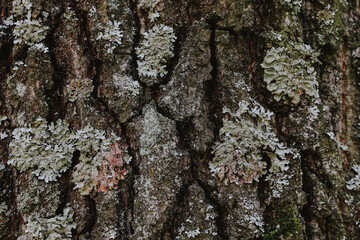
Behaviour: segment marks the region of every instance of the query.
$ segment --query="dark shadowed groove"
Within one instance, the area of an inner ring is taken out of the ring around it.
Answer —
[[[174,228],[176,227],[175,222],[176,224],[175,218],[178,217],[175,213],[180,209],[182,205],[186,202],[189,195],[189,188],[192,182],[188,182],[182,186],[180,190],[176,195],[176,199],[175,203],[171,209],[172,211],[166,222],[165,222],[162,230],[161,231],[161,239],[164,239],[166,233],[170,233],[171,239],[175,239],[176,236],[174,236],[175,232],[173,231],[177,230]]]
[[[139,16],[138,18],[137,5],[136,0],[130,0],[129,2],[129,6],[132,11],[133,15],[133,19],[135,23],[135,32],[134,32],[132,48],[131,53],[132,59],[131,63],[131,67],[132,75],[135,80],[139,82],[139,83],[143,88],[143,95],[146,88],[146,84],[140,81],[140,78],[138,72],[138,67],[137,63],[138,57],[137,59],[136,49],[140,42],[141,37],[140,30],[141,26]]]
[[[61,5],[61,10],[58,14],[54,16],[55,21],[45,39],[45,45],[49,48],[49,52],[51,64],[53,68],[53,73],[52,77],[53,83],[52,87],[49,91],[45,91],[45,95],[47,99],[46,101],[49,107],[49,115],[47,118],[47,122],[52,122],[59,118],[64,118],[65,110],[64,102],[62,98],[62,90],[64,86],[64,81],[66,74],[58,62],[55,52],[56,47],[55,34],[60,25],[61,17],[65,11],[64,5]]]
[[[9,207],[14,210],[14,214],[10,215],[10,219],[7,223],[7,229],[8,235],[4,236],[4,239],[16,239],[16,234],[20,229],[22,220],[21,216],[18,212],[16,203],[18,182],[16,169],[11,168],[7,168],[2,174],[4,175],[0,179],[0,188],[2,192],[1,194],[6,199],[0,199],[5,202],[6,202]],[[9,111],[6,106],[6,95],[4,94],[7,90],[7,82],[6,80],[11,71],[11,67],[13,60],[12,51],[14,46],[13,42],[13,38],[10,37],[10,33],[0,39],[2,40],[0,51],[0,115],[6,116]],[[1,0],[0,0],[2,17],[4,18],[9,15],[10,8],[11,4],[6,4]],[[0,162],[6,163],[8,158],[7,144],[2,140],[2,147],[4,147],[4,154],[0,156]],[[20,52],[23,56],[19,57],[25,58],[26,54],[25,50]],[[9,28],[4,32],[10,32]],[[7,122],[9,126],[10,129],[11,123]]]
[[[205,197],[206,201],[212,205],[217,215],[215,219],[215,223],[217,228],[217,232],[219,237],[225,240],[230,238],[227,236],[226,232],[225,215],[227,215],[226,210],[216,198],[213,193],[216,191],[216,187],[209,186],[208,184],[203,182],[200,178],[200,171],[197,167],[196,161],[197,163],[200,158],[208,158],[212,157],[210,153],[205,153],[204,155],[190,149],[189,142],[186,138],[186,134],[185,132],[187,128],[186,124],[190,123],[178,122],[176,124],[176,128],[179,135],[179,143],[182,148],[188,150],[190,158],[190,170],[191,178],[190,182],[191,184],[194,180],[204,192]]]
[[[226,210],[217,199],[213,196],[212,192],[216,191],[214,190],[216,189],[212,189],[212,187],[205,183],[201,181],[197,174],[198,169],[197,171],[193,166],[192,169],[192,175],[193,177],[201,188],[203,189],[206,200],[213,206],[215,211],[218,214],[215,218],[215,222],[217,229],[218,236],[222,239],[225,240],[229,239],[229,237],[226,232],[226,228],[225,217],[227,215],[227,211]],[[193,161],[193,159],[190,160]]]
[[[73,154],[72,161],[71,159],[72,164],[70,168],[63,174],[62,175],[60,181],[61,182],[60,189],[60,203],[56,211],[56,215],[58,215],[62,214],[64,209],[69,201],[69,194],[72,190],[71,174],[75,166],[75,165],[79,163],[80,153],[77,149]]]
[[[302,217],[304,218],[305,222],[305,231],[306,229],[305,235],[308,239],[312,239],[311,225],[312,217],[313,219],[312,212],[312,206],[314,202],[314,184],[310,176],[309,175],[309,171],[306,160],[304,159],[307,157],[306,154],[302,153],[301,156],[301,169],[303,174],[302,175],[302,189],[306,194],[306,203],[300,211],[299,211]]]
[[[130,237],[133,233],[134,235],[134,230],[132,226],[132,221],[130,221],[134,218],[133,214],[134,210],[134,201],[135,191],[134,187],[135,179],[134,175],[139,175],[140,171],[138,167],[135,163],[136,156],[136,152],[135,150],[131,148],[131,141],[129,136],[128,135],[127,124],[125,123],[121,123],[122,135],[124,136],[127,146],[128,154],[131,156],[132,160],[130,163],[131,170],[132,169],[131,174],[128,175],[128,182],[127,187],[129,191],[124,193],[120,191],[121,199],[124,199],[124,195],[128,194],[128,198],[125,198],[129,201],[127,202],[122,204],[124,208],[124,218],[126,224],[125,233],[127,237]]]
[[[88,211],[87,211],[89,215],[88,220],[85,225],[83,230],[80,232],[80,236],[82,234],[90,233],[89,234],[93,231],[95,224],[97,220],[97,216],[96,201],[91,197],[87,195],[86,197],[85,195],[85,200],[87,204]]]
[[[217,27],[216,19],[212,19],[207,21],[211,32],[209,42],[210,40],[210,63],[212,67],[211,73],[211,79],[204,84],[205,90],[205,95],[207,100],[209,104],[209,120],[214,124],[214,128],[213,132],[216,140],[218,138],[219,132],[222,125],[222,117],[221,119],[222,111],[222,107],[219,98],[219,94],[218,73],[218,65],[216,45],[216,38],[215,40]]]

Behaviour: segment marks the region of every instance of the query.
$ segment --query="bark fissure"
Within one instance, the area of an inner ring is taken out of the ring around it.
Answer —
[[[221,117],[222,107],[219,99],[218,92],[219,91],[218,84],[218,63],[216,49],[216,33],[217,27],[216,20],[209,20],[208,22],[211,33],[210,34],[210,63],[212,67],[211,73],[211,79],[205,83],[206,97],[209,103],[209,117],[210,121],[214,124],[214,128],[213,132],[216,140],[218,138],[220,127],[221,129],[222,121]]]
[[[60,26],[61,18],[65,11],[64,5],[61,5],[61,10],[58,14],[54,16],[55,22],[50,31],[45,39],[45,43],[49,50],[51,65],[54,71],[52,77],[53,85],[50,91],[45,92],[48,100],[47,101],[49,108],[49,115],[47,119],[48,122],[52,122],[59,118],[63,119],[65,112],[65,106],[64,101],[62,97],[62,91],[65,85],[64,81],[66,78],[66,72],[59,64],[54,50],[56,47],[55,34],[59,27]]]
[[[313,237],[311,229],[311,223],[313,219],[312,207],[314,202],[314,184],[310,176],[309,177],[309,172],[305,158],[307,157],[303,155],[301,158],[302,181],[302,191],[305,192],[306,196],[306,202],[303,206],[300,212],[305,221],[305,236],[309,239],[313,239]]]

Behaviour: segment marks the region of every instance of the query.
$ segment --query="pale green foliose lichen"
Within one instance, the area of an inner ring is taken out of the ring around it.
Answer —
[[[63,210],[63,214],[48,219],[46,218],[35,217],[27,221],[25,233],[27,234],[18,239],[29,239],[46,240],[55,240],[59,239],[66,240],[72,240],[72,229],[76,229],[76,225],[73,221],[74,210],[68,206]]]
[[[67,86],[66,91],[69,97],[69,101],[74,102],[78,100],[83,100],[88,98],[93,90],[93,86],[94,87],[91,80],[87,78],[84,79],[80,78],[75,78],[77,79],[72,79],[68,85]]]
[[[139,7],[143,7],[148,9],[148,15],[151,22],[156,21],[154,20],[160,16],[160,15],[155,9],[156,5],[162,0],[140,0],[138,4]]]
[[[68,123],[61,120],[57,120],[56,124],[52,123],[49,126],[44,119],[38,118],[34,127],[24,127],[15,129],[12,134],[12,140],[9,145],[10,149],[10,154],[8,164],[14,165],[19,170],[22,172],[35,167],[31,172],[41,179],[47,182],[51,181],[55,181],[57,177],[60,177],[61,173],[66,171],[71,165],[71,160],[74,149],[74,139],[72,139]]]
[[[360,190],[360,166],[356,164],[351,168],[356,172],[356,173],[355,177],[350,180],[345,183],[347,183],[346,187],[348,188],[346,189],[353,190]]]
[[[107,51],[107,53],[112,54],[116,47],[120,45],[121,45],[123,36],[123,31],[120,30],[120,22],[113,20],[115,21],[108,21],[105,27],[102,27],[102,31],[100,31],[96,39],[97,40],[105,42],[104,46]]]
[[[267,84],[267,89],[273,94],[276,101],[284,100],[287,101],[286,96],[290,99],[293,104],[297,105],[300,101],[302,96],[306,95],[308,97],[313,100],[319,97],[318,88],[318,83],[315,69],[313,65],[317,60],[318,53],[312,50],[310,45],[294,43],[285,47],[280,47],[276,48],[274,47],[267,51],[264,61],[261,65],[264,69],[264,80]]]
[[[210,164],[210,169],[220,180],[224,180],[224,184],[231,183],[235,183],[240,185],[244,183],[250,183],[254,181],[258,181],[259,177],[266,173],[266,162],[262,160],[265,153],[271,160],[271,166],[269,170],[270,174],[275,174],[281,171],[287,171],[289,162],[289,155],[294,155],[294,150],[285,146],[284,144],[280,142],[273,130],[271,123],[272,112],[267,110],[254,100],[251,100],[251,103],[246,101],[239,102],[239,108],[235,113],[225,107],[222,111],[230,117],[223,119],[223,126],[220,130],[220,141],[216,143],[213,151],[214,157]]]
[[[139,2],[139,6],[142,7],[150,8],[154,8],[161,0],[140,0]]]
[[[59,119],[56,124],[52,123],[49,126],[44,119],[39,118],[33,127],[28,127],[16,128],[12,134],[12,140],[10,143],[10,155],[8,163],[14,166],[22,172],[32,168],[31,172],[46,182],[54,181],[61,176],[61,173],[67,171],[71,166],[73,154],[76,150],[80,152],[80,163],[75,166],[72,180],[75,185],[75,189],[79,189],[80,193],[84,195],[88,194],[96,186],[99,173],[99,167],[112,150],[112,145],[121,139],[112,133],[110,137],[106,137],[105,131],[96,129],[89,125],[75,132],[69,131],[69,124]],[[120,159],[114,159],[114,161],[123,161],[128,164],[132,158],[127,155],[126,148]],[[102,176],[105,177],[113,177],[111,176]]]
[[[168,59],[174,56],[173,49],[174,51],[174,44],[176,37],[173,28],[167,26],[163,24],[158,24],[143,34],[144,39],[136,49],[136,53],[138,57],[138,61],[137,62],[139,75],[144,77],[157,78],[158,76],[163,77],[167,73],[166,69],[166,63]]]
[[[14,44],[23,44],[27,45],[32,49],[37,50],[43,52],[48,52],[48,48],[41,42],[45,39],[49,27],[42,25],[42,19],[33,19],[32,14],[32,3],[27,0],[14,0],[12,5],[11,16],[4,20],[4,25],[0,25],[0,29],[5,29],[13,27]],[[4,35],[3,31],[0,35]]]
[[[113,134],[112,134],[110,138],[106,138],[105,131],[96,129],[89,125],[84,128],[76,132],[75,136],[77,140],[76,143],[76,148],[80,153],[80,163],[76,165],[73,174],[72,180],[75,185],[74,189],[78,189],[82,195],[87,195],[97,185],[96,178],[98,175],[98,169],[108,152],[111,151],[111,145],[121,139]]]
[[[287,5],[294,10],[295,13],[299,12],[302,4],[302,0],[282,0],[282,2],[280,3]]]

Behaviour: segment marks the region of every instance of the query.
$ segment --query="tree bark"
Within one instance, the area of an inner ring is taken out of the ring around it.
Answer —
[[[180,1],[160,0],[0,0],[0,191],[0,239],[354,239],[360,239],[360,155],[360,86],[360,9],[358,0],[184,0]]]

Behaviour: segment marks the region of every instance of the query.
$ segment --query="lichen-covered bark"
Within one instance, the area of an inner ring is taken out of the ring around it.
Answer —
[[[201,1],[189,0],[176,1],[164,0],[0,0],[0,239],[320,239],[358,239],[360,234],[360,150],[360,7],[358,0],[205,0]],[[44,166],[43,162],[51,162],[55,167]]]

